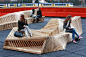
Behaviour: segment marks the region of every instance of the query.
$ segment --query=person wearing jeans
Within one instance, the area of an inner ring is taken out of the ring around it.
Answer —
[[[78,38],[79,36],[75,30],[76,29],[70,29],[70,33],[71,31],[72,33],[73,40],[75,40],[75,34],[76,34]]]
[[[72,29],[70,23],[71,25],[71,15],[68,15],[64,21],[64,23],[63,28],[67,30],[64,32],[68,32],[72,33],[73,43],[77,43],[75,40],[75,33],[77,35],[79,39],[80,39],[84,38],[82,37],[81,36],[77,34],[76,30],[73,28]]]
[[[28,33],[29,31],[29,33],[32,38],[32,34],[29,29],[27,22],[27,20],[25,19],[23,14],[20,15],[20,20],[18,20],[18,31],[24,31],[26,36],[29,37]]]
[[[20,31],[24,31],[26,36],[29,37],[28,33],[28,31],[31,37],[32,37],[31,31],[30,31],[28,26],[24,26],[25,28],[20,30]]]
[[[34,21],[33,19],[33,24],[36,19],[37,19],[37,22],[40,20],[38,19],[42,17],[42,13],[40,8],[37,8],[37,16],[36,14]]]
[[[37,8],[37,18],[38,16],[37,21],[38,23],[39,19],[40,18],[42,17],[42,12],[40,8]]]

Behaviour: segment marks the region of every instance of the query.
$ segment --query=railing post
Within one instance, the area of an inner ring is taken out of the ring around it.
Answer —
[[[58,1],[58,7],[59,5],[59,0]]]
[[[54,3],[53,2],[52,7],[54,7]]]

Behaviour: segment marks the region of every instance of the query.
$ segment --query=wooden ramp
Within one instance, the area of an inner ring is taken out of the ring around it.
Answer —
[[[40,30],[31,30],[33,37],[28,38],[24,35],[25,36],[21,38],[15,37],[13,36],[15,35],[13,35],[15,31],[17,31],[18,28],[16,27],[14,27],[7,37],[5,41],[4,46],[4,47],[2,48],[7,49],[13,50],[26,52],[40,54],[51,52],[60,50],[64,50],[66,47],[67,43],[72,41],[72,34],[71,33],[67,33],[63,32],[63,26],[62,28],[63,24],[63,21],[65,20],[59,19],[51,19],[47,24],[45,27]],[[76,17],[75,20],[73,17],[72,24],[76,24],[76,26],[72,26],[76,29],[78,30],[76,31],[80,33],[78,34],[82,34],[82,26],[80,25],[79,30],[77,26],[82,23],[81,22],[80,17]],[[76,21],[78,22],[73,22]]]

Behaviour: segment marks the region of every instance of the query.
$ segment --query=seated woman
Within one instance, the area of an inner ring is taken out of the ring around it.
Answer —
[[[42,17],[42,13],[40,9],[41,8],[37,8],[37,17],[36,15],[34,21],[33,19],[33,24],[36,19],[37,19],[37,22],[40,20],[38,19]]]
[[[29,31],[29,33],[32,38],[32,35],[29,29],[27,22],[27,20],[25,19],[23,14],[20,15],[20,20],[18,20],[18,31],[22,31],[20,32],[24,31],[26,36],[29,37],[28,33]]]
[[[37,21],[39,21],[39,18],[43,17],[42,16],[42,12],[40,8],[37,8],[37,18],[38,16]]]
[[[66,32],[71,32],[72,33],[73,43],[77,43],[75,40],[75,33],[77,35],[79,39],[82,39],[84,37],[79,36],[73,27],[72,29],[70,23],[71,25],[71,15],[68,15],[64,21],[64,23],[63,28],[66,29]]]

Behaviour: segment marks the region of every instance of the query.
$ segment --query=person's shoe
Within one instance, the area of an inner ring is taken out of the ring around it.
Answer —
[[[75,41],[72,42],[75,44],[77,44],[77,42]]]
[[[37,17],[37,22],[39,22],[39,19]]]
[[[32,35],[29,36],[32,37]]]
[[[83,39],[83,37],[79,36],[79,39]]]
[[[30,37],[32,37],[31,35]]]

